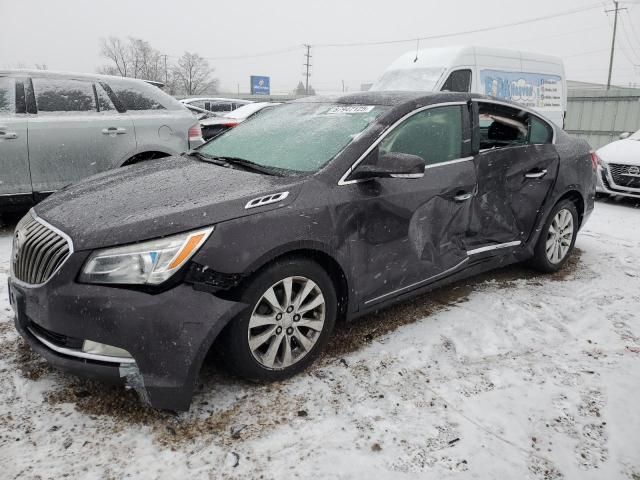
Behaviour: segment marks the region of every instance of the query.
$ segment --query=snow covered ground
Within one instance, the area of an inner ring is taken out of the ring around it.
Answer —
[[[552,276],[538,275],[518,266],[475,278],[339,328],[329,351],[313,369],[286,382],[267,386],[250,385],[225,376],[213,364],[206,369],[190,412],[176,416],[141,407],[134,394],[56,373],[28,350],[14,331],[6,290],[10,244],[10,230],[0,231],[0,477],[5,478],[150,478],[315,478],[319,479],[386,478],[640,479],[640,208],[632,202],[600,202],[577,242],[578,251],[566,272]]]

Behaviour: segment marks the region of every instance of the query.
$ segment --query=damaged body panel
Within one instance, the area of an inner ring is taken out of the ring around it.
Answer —
[[[62,190],[34,208],[15,231],[9,287],[17,328],[27,342],[53,365],[77,374],[126,384],[156,408],[187,410],[205,354],[212,348],[246,348],[246,362],[274,377],[279,371],[314,360],[338,316],[348,320],[453,281],[497,267],[535,257],[540,241],[548,241],[550,221],[560,206],[576,212],[576,234],[593,208],[595,177],[589,147],[523,107],[472,94],[448,93],[374,92],[327,98],[313,97],[284,104],[217,137],[197,151],[102,174]],[[125,352],[131,359],[92,357],[84,341],[110,352]],[[267,348],[260,343],[275,338],[279,343]]]

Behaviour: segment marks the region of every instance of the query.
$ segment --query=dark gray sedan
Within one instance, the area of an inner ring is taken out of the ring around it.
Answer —
[[[62,190],[34,208],[18,225],[14,238],[9,291],[18,329],[31,346],[55,366],[81,375],[128,383],[156,408],[187,409],[203,359],[212,348],[219,350],[231,370],[244,378],[263,381],[285,379],[310,365],[326,345],[335,322],[351,319],[456,280],[508,264],[527,261],[534,268],[550,273],[561,269],[570,257],[577,234],[594,207],[596,159],[585,142],[571,137],[534,112],[514,104],[472,94],[374,92],[327,98],[315,97],[284,104],[242,124],[188,154],[108,172]]]

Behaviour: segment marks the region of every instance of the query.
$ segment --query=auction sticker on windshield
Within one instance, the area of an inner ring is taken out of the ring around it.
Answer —
[[[328,114],[351,113],[367,113],[373,110],[376,106],[356,105],[347,105],[343,106],[335,106],[331,108],[327,111]]]

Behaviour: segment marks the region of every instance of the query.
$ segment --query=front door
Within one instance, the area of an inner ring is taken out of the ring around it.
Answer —
[[[358,226],[357,247],[352,250],[355,259],[360,297],[366,307],[434,281],[463,266],[467,259],[467,232],[470,221],[472,195],[476,187],[475,168],[471,157],[462,158],[463,138],[468,134],[466,105],[449,105],[418,111],[389,133],[362,163],[375,162],[379,155],[392,152],[407,153],[421,156],[426,162],[425,176],[419,179],[387,178],[352,184],[346,188],[352,188]]]
[[[0,77],[0,196],[21,195],[31,196],[31,184],[28,160],[28,148],[27,144],[28,122],[24,109],[24,92],[20,81],[16,86],[16,80],[11,77]]]
[[[470,253],[489,255],[501,254],[527,242],[531,234],[542,206],[555,181],[559,165],[559,157],[553,144],[553,129],[547,122],[531,113],[505,105],[479,102],[476,111],[475,133],[479,141],[479,153],[474,157],[478,178],[478,191],[473,201],[474,217],[471,232],[474,238],[470,245]]]

